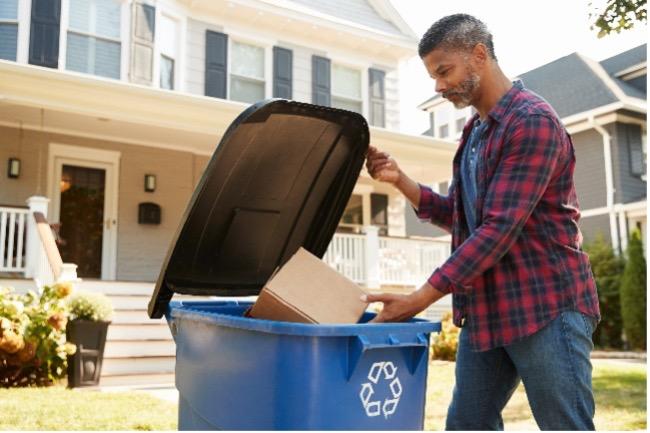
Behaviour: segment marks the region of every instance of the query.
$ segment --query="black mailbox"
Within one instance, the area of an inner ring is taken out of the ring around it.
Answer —
[[[145,202],[139,204],[138,222],[140,224],[160,224],[161,218],[161,210],[160,206],[154,203]]]

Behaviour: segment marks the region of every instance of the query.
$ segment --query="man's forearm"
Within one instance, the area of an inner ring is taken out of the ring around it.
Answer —
[[[419,184],[412,180],[405,174],[400,170],[400,176],[398,181],[394,185],[409,201],[417,210],[419,208],[420,196],[421,193]]]

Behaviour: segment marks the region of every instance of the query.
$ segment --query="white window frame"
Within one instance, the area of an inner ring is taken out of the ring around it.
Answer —
[[[228,35],[227,76],[226,89],[226,99],[238,102],[245,103],[240,101],[236,101],[232,99],[230,90],[231,86],[232,63],[233,43],[235,42],[243,44],[255,46],[263,49],[264,57],[264,66],[263,70],[264,78],[264,99],[268,99],[272,93],[273,78],[272,69],[273,65],[272,48],[277,42],[262,38],[258,39],[254,39],[237,31],[230,31],[224,28],[224,32]],[[242,77],[248,79],[250,77]]]
[[[453,112],[450,112],[450,108],[447,104],[443,104],[435,109],[434,110],[435,130],[433,131],[434,137],[442,139],[453,137],[451,130],[451,124],[454,117]],[[440,133],[440,131],[443,126],[447,126],[447,134],[444,138]],[[446,113],[446,119],[443,124],[440,120],[441,114]]]
[[[128,25],[125,33],[125,22],[130,24],[130,15],[128,2],[121,0],[112,0],[120,4],[120,39],[92,34],[70,28],[69,20],[70,4],[70,0],[61,0],[61,7],[59,49],[58,69],[64,71],[84,74],[101,79],[116,80],[124,80],[128,72],[127,62],[125,62],[125,51],[129,51],[124,47],[129,47],[130,42],[129,38],[124,36],[129,34]],[[118,78],[106,77],[92,73],[88,73],[68,70],[66,65],[67,57],[67,41],[68,31],[80,35],[112,42],[116,42],[120,44],[120,74]],[[125,18],[125,8],[127,12]],[[126,60],[130,60],[127,55]]]
[[[15,19],[6,19],[0,18],[0,24],[15,24],[17,27],[16,53],[16,57],[15,61],[18,62],[20,61],[21,35],[21,28],[25,26],[21,22],[22,17],[21,12],[21,6],[24,4],[24,0],[16,0],[17,4],[17,13]]]
[[[354,103],[361,102],[361,114],[367,118],[367,108],[368,104],[366,101],[368,98],[368,82],[367,73],[368,67],[364,68],[357,65],[351,64],[344,61],[339,61],[335,59],[331,59],[330,84],[330,96],[332,100],[334,98],[343,99]],[[334,92],[334,66],[339,66],[354,70],[360,73],[360,99],[354,99],[348,96],[336,94]],[[365,70],[366,74],[363,74]]]
[[[647,164],[647,126],[643,125],[641,129],[642,152],[644,160],[644,165],[646,172],[641,175],[641,179],[644,181],[647,181],[647,173],[648,169]]]
[[[163,16],[171,20],[175,21],[177,34],[175,39],[176,43],[176,57],[174,58],[173,83],[173,89],[170,91],[184,91],[184,65],[186,33],[186,28],[187,24],[186,17],[182,14],[170,9],[169,5],[158,2],[151,5],[155,7],[155,18],[156,22],[155,26],[154,43],[154,53],[152,77],[152,87],[156,88],[160,88],[160,67],[162,51],[161,52],[160,31],[160,25]]]

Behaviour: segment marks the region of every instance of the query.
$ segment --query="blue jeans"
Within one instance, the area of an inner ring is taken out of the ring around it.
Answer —
[[[482,352],[470,351],[467,333],[462,329],[460,333],[456,367],[456,383],[447,416],[446,430],[504,430],[502,411],[522,379],[535,420],[541,430],[595,430],[593,422],[595,406],[592,390],[592,369],[590,354],[593,347],[591,336],[597,324],[596,319],[574,311],[569,311],[560,314],[556,319],[534,334],[510,345]]]

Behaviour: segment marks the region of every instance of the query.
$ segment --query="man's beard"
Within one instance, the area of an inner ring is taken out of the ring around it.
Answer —
[[[456,109],[462,109],[471,105],[475,92],[479,86],[480,80],[480,76],[470,69],[468,78],[461,82],[458,86],[443,93],[442,96],[447,99],[451,96],[455,97],[456,101],[451,101],[454,105]]]

